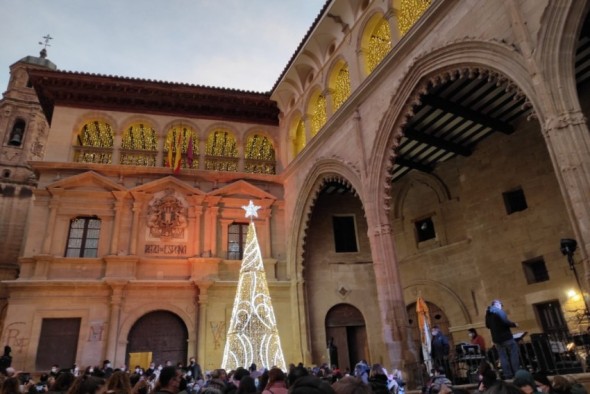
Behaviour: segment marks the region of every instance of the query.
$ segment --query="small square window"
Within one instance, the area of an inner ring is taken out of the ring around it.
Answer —
[[[436,234],[434,224],[432,219],[433,218],[429,217],[424,219],[418,220],[415,222],[415,226],[417,237],[417,242],[423,242],[435,238]]]
[[[335,250],[337,253],[358,252],[356,232],[354,216],[333,216],[333,229],[335,244]]]
[[[524,192],[521,187],[519,189],[503,193],[503,197],[506,210],[507,214],[511,214],[517,212],[526,210],[528,208]]]
[[[547,281],[549,280],[549,275],[543,258],[535,258],[522,263],[525,276],[528,284],[532,284]]]

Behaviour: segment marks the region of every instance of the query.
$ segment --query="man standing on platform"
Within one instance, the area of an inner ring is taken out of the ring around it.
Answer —
[[[448,338],[444,335],[442,333],[438,325],[434,325],[431,331],[432,335],[431,344],[431,356],[434,363],[434,370],[443,368],[446,377],[451,379],[451,375],[452,376],[448,358],[449,357],[450,347]]]
[[[195,382],[200,381],[198,380],[203,380],[203,376],[202,371],[200,366],[196,361],[195,357],[191,357],[187,368],[190,373],[190,375]]]
[[[504,379],[512,379],[515,373],[519,368],[519,352],[517,344],[510,329],[512,327],[517,327],[518,325],[508,319],[507,315],[503,310],[503,305],[500,300],[494,300],[488,308],[486,312],[486,327],[490,330],[493,342],[498,352]]]

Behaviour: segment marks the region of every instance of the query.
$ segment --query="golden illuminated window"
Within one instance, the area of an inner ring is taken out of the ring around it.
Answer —
[[[350,83],[349,71],[347,65],[345,64],[340,67],[335,69],[335,75],[332,76],[330,89],[332,89],[333,107],[334,112],[343,104],[350,95],[351,88]]]
[[[180,165],[181,168],[187,168],[198,169],[199,165],[199,142],[197,132],[187,125],[175,125],[170,128],[167,133],[164,145],[163,166],[166,167],[174,168],[178,146],[180,146],[180,154],[181,152]]]
[[[399,16],[398,22],[400,33],[402,36],[406,34],[423,13],[431,4],[431,0],[401,0]]]
[[[374,28],[369,37],[365,54],[366,58],[366,62],[368,73],[372,72],[388,53],[391,49],[392,43],[390,27],[386,19],[381,19]]]
[[[212,131],[208,137],[206,147],[206,155],[205,168],[206,170],[227,171],[238,171],[238,152],[236,139],[232,132],[226,129],[220,128]]]
[[[296,124],[296,126],[294,134],[294,156],[298,155],[303,149],[305,147],[306,143],[306,139],[304,123],[300,118]]]
[[[87,122],[83,125],[77,137],[77,146],[75,146],[75,156],[74,161],[79,162],[91,163],[110,164],[112,161],[113,137],[113,132],[111,127],[108,123],[97,120]]]
[[[276,174],[276,166],[275,151],[272,142],[265,136],[258,134],[254,134],[247,137],[244,154],[245,158],[244,171],[250,173]]]
[[[145,123],[135,123],[124,130],[122,137],[120,164],[128,165],[149,166],[156,166],[157,146],[157,136],[155,130],[149,125]]]
[[[327,120],[326,105],[326,101],[325,97],[320,93],[315,100],[311,104],[311,116],[310,120],[311,134],[312,137],[316,135],[324,125]]]

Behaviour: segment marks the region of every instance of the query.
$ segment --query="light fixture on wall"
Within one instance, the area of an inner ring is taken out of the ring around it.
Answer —
[[[575,262],[573,256],[577,248],[577,241],[573,239],[569,239],[561,239],[560,244],[560,249],[562,254],[567,257],[568,261],[569,267],[573,272],[583,301],[585,310],[584,311],[586,316],[590,318],[589,310],[586,298],[584,295],[583,289],[580,282],[575,265]]]

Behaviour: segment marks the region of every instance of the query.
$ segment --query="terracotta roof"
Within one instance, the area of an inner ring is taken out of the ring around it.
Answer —
[[[182,116],[274,125],[278,125],[278,109],[275,102],[271,101],[269,93],[259,93],[223,88],[217,88],[181,83],[165,82],[124,77],[65,71],[37,70],[29,70],[30,81],[37,93],[46,117],[50,123],[55,105],[80,108],[125,111],[131,112]]]

